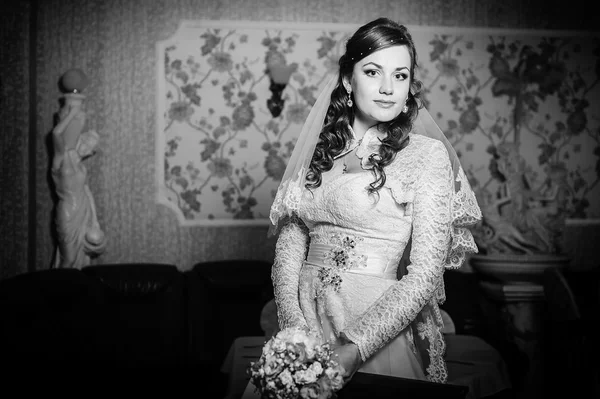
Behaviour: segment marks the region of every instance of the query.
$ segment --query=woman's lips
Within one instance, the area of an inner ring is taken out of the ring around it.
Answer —
[[[394,106],[395,104],[395,102],[386,101],[382,101],[376,100],[374,101],[379,107],[384,108],[390,108]]]

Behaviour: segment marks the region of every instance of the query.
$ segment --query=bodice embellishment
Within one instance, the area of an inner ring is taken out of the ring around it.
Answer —
[[[366,267],[367,257],[357,253],[355,248],[359,242],[363,241],[363,238],[350,235],[346,235],[336,233],[329,235],[327,243],[332,247],[323,253],[323,262],[325,266],[319,269],[319,278],[322,282],[323,288],[331,287],[334,291],[339,292],[342,283],[341,272],[361,267]]]

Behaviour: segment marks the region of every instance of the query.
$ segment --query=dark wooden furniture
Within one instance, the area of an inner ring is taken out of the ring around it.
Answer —
[[[459,385],[437,383],[426,381],[357,372],[352,379],[339,393],[339,399],[371,399],[375,398],[380,399],[414,398],[427,399],[431,398],[458,399],[464,399],[468,392],[468,387]]]

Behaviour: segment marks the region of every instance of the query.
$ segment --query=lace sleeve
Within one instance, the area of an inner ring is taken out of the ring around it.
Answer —
[[[280,329],[291,327],[308,327],[299,304],[299,299],[298,292],[300,271],[307,252],[308,244],[308,230],[302,221],[295,215],[285,221],[278,237],[275,250],[275,258],[271,275],[273,281],[275,302],[277,307],[277,314]]]
[[[372,305],[343,332],[347,338],[358,345],[362,359],[366,360],[402,331],[417,315],[422,308],[433,299],[437,289],[443,282],[443,274],[450,241],[451,211],[451,204],[453,177],[450,162],[443,144],[436,141],[422,166],[422,171],[415,186],[412,245],[408,274],[391,287]]]

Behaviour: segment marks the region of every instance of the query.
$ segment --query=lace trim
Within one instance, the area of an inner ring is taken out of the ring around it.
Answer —
[[[452,202],[452,221],[451,240],[449,252],[445,263],[445,267],[451,269],[456,269],[461,267],[469,253],[478,253],[478,249],[475,242],[469,227],[474,225],[480,221],[482,217],[481,211],[479,207],[474,193],[471,189],[466,176],[461,168],[457,176],[457,181],[460,185],[459,191],[453,195]]]
[[[291,179],[281,183],[278,190],[270,210],[270,221],[276,227],[280,219],[285,216],[291,216],[293,213],[298,211],[300,202],[302,197],[303,187],[299,187],[306,172],[306,168],[301,168],[297,175],[293,180]]]
[[[451,192],[451,237],[448,254],[445,261],[445,267],[451,269],[458,269],[464,264],[467,254],[479,252],[469,228],[477,223],[483,218],[474,193],[462,168],[461,167],[456,176],[456,181],[460,187],[457,192]],[[387,171],[389,186],[396,202],[400,204],[409,204],[414,201],[415,189],[419,176],[414,170],[421,170],[425,168],[427,163],[431,161],[431,157],[447,156],[447,150],[440,150],[433,154],[424,157],[422,149],[428,141],[437,141],[420,135],[411,135],[409,145],[397,157],[403,156],[402,162],[394,162],[388,167]],[[449,177],[453,174],[450,168]]]
[[[287,219],[281,231],[276,244],[274,264],[272,268],[271,277],[273,282],[275,302],[277,307],[277,312],[280,329],[299,326],[297,327],[307,328],[307,324],[300,306],[299,299],[298,290],[300,282],[300,272],[307,252],[308,244],[308,232],[306,227],[300,219],[293,215],[291,218]]]
[[[428,380],[432,382],[445,383],[447,380],[448,375],[446,365],[443,357],[445,352],[445,343],[440,329],[434,322],[433,317],[426,317],[426,322],[417,323],[417,328],[419,336],[422,340],[427,339],[430,344],[427,350],[430,362],[426,370]]]

